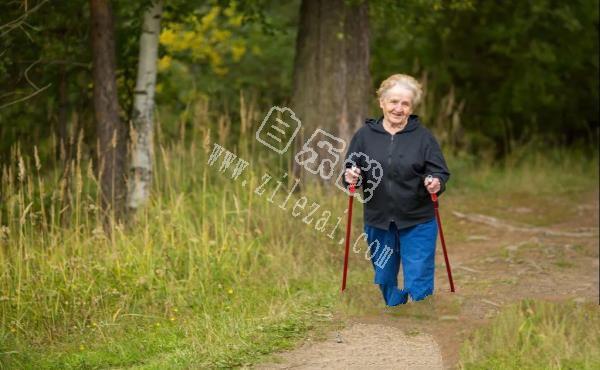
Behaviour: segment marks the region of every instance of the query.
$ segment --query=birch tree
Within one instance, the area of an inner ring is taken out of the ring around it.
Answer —
[[[162,11],[162,0],[156,0],[144,13],[142,31],[140,39],[139,59],[132,117],[132,129],[131,134],[132,146],[127,207],[131,210],[136,210],[146,202],[149,196],[152,175],[153,153],[153,115],[155,90],[157,70],[158,44]]]

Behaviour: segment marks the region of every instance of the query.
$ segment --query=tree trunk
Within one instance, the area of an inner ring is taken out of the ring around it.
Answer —
[[[369,99],[374,95],[370,82],[369,65],[369,39],[368,6],[366,1],[353,5],[347,5],[345,0],[302,0],[300,11],[300,21],[298,30],[294,71],[294,89],[292,99],[292,109],[302,122],[301,139],[296,139],[297,151],[318,127],[342,139],[348,144],[352,135],[363,123],[367,115]],[[294,160],[294,175],[299,176],[302,171],[300,165]],[[325,149],[313,148],[319,152],[319,157],[329,157]]]
[[[162,0],[156,2],[145,11],[141,35],[137,76],[132,115],[133,129],[131,136],[132,142],[128,199],[127,205],[130,210],[135,210],[144,204],[149,196],[152,175],[153,153],[153,119],[154,99],[157,71],[158,43],[162,10]]]
[[[120,111],[116,81],[116,65],[114,32],[112,11],[108,0],[90,0],[91,20],[91,33],[93,64],[93,91],[94,111],[98,140],[97,154],[98,158],[98,174],[101,186],[102,205],[106,215],[112,215],[118,220],[123,214],[126,191],[125,180],[126,152],[127,148],[126,135],[126,128],[119,118]]]

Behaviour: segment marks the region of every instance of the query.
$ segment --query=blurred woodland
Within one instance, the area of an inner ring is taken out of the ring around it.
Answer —
[[[204,114],[203,127],[234,141],[259,122],[273,104],[292,107],[307,128],[319,126],[336,131],[344,138],[352,134],[366,116],[379,115],[373,92],[382,79],[393,73],[409,73],[419,78],[425,84],[426,96],[418,112],[447,148],[496,160],[523,145],[550,146],[594,145],[598,140],[598,2],[594,0],[560,1],[553,0],[509,1],[504,2],[463,0],[283,1],[256,0],[244,1],[106,1],[6,0],[0,6],[0,164],[10,161],[10,148],[18,146],[21,153],[31,155],[35,145],[43,163],[54,157],[62,164],[74,155],[72,148],[78,140],[84,142],[83,156],[97,157],[96,142],[106,146],[113,129],[124,142],[116,150],[118,172],[127,173],[126,153],[132,126],[138,115],[135,106],[137,77],[155,57],[157,63],[154,106],[155,120],[160,122],[160,140],[179,140],[181,131],[193,127],[200,114]],[[143,17],[154,10],[159,18],[158,56],[151,51],[141,55]],[[250,105],[252,117],[242,117]],[[105,104],[98,95],[106,89]]]

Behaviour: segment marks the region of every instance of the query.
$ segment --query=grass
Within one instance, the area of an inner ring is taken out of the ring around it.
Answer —
[[[597,188],[599,182],[598,159],[597,154],[591,154],[579,149],[556,148],[541,150],[534,150],[526,146],[522,151],[493,165],[478,163],[476,158],[459,156],[448,160],[453,174],[451,181],[453,197],[452,209],[489,215],[518,224],[524,224],[532,226],[548,226],[578,215],[576,206],[588,200],[588,195]]]
[[[283,298],[279,297],[278,302],[270,307],[253,302],[256,308],[246,308],[244,314],[236,314],[226,309],[220,314],[211,311],[210,317],[203,317],[191,310],[177,316],[176,322],[160,318],[138,318],[129,324],[122,321],[114,324],[120,327],[111,328],[102,323],[86,335],[80,335],[73,338],[74,342],[30,354],[20,360],[25,367],[51,369],[125,367],[152,369],[202,367],[231,367],[252,364],[259,358],[275,350],[288,348],[321,320],[320,313],[331,307],[329,302],[314,299],[316,295],[311,295],[310,300],[305,295],[294,297],[293,304],[297,307],[287,307]],[[254,299],[267,298],[264,293]],[[104,340],[97,340],[97,336],[103,336]]]
[[[596,369],[600,367],[600,313],[594,304],[583,305],[569,302],[559,303],[527,300],[518,304],[507,307],[488,325],[476,331],[468,341],[462,345],[460,368],[465,369]]]
[[[282,190],[271,198],[276,186],[275,180],[265,186],[263,196],[255,193],[264,173],[282,173],[276,161],[264,162],[264,158],[254,158],[253,167],[244,174],[247,185],[231,179],[231,169],[219,172],[220,160],[213,169],[206,163],[213,146],[201,147],[178,145],[158,150],[152,201],[130,225],[112,225],[111,234],[104,234],[93,172],[85,159],[76,158],[67,190],[61,188],[61,176],[51,171],[43,175],[24,157],[16,153],[12,166],[4,169],[0,215],[3,232],[0,243],[0,365],[5,368],[73,368],[132,367],[162,368],[164,364],[180,367],[235,366],[257,362],[263,354],[288,347],[331,312],[337,295],[337,262],[336,242],[342,236],[343,226],[333,229],[335,217],[343,215],[344,199],[328,196],[325,189],[312,187],[307,207],[296,217],[289,215],[298,195],[293,195],[286,210],[279,208],[287,193]],[[315,230],[320,211],[311,222],[302,222],[313,200],[333,215],[322,232]]]
[[[339,272],[342,247],[338,242],[344,233],[346,198],[342,193],[315,184],[285,201],[293,180],[283,178],[288,160],[257,148],[253,140],[224,145],[252,164],[238,179],[233,181],[231,168],[220,171],[221,158],[212,166],[208,164],[213,147],[211,132],[199,123],[180,142],[157,148],[151,203],[127,225],[112,225],[109,234],[104,233],[96,180],[90,160],[82,156],[81,147],[66,177],[55,165],[48,168],[35,156],[32,160],[15,149],[9,165],[3,168],[0,189],[0,368],[51,369],[98,368],[114,367],[147,369],[243,366],[259,362],[269,353],[292,346],[310,330],[330,325],[334,313],[345,315],[381,311],[382,305],[371,282],[370,264],[353,254],[348,285],[357,292],[339,300]],[[556,192],[563,194],[590,189],[597,183],[597,158],[577,162],[578,153],[566,152],[565,157],[546,162],[537,159],[515,164],[515,169],[476,163],[470,158],[448,158],[453,170],[453,183],[443,200],[442,213],[452,209],[476,209],[489,194],[524,194],[543,204],[545,197]],[[424,320],[439,314],[453,315],[457,309],[432,300],[427,312],[405,310],[404,314]],[[353,235],[360,235],[362,206],[357,205]],[[306,206],[298,208],[299,216],[293,216],[294,203],[306,196]],[[449,230],[461,230],[451,225],[456,221],[444,214]],[[258,193],[266,173],[273,177]],[[308,211],[317,203],[319,210],[310,219]],[[559,219],[556,215],[540,223]],[[559,170],[564,176],[552,177]]]

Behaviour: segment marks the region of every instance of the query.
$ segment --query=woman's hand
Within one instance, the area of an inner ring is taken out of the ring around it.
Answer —
[[[434,194],[440,191],[441,187],[441,183],[439,179],[431,176],[427,176],[424,181],[424,185],[429,193]]]
[[[350,184],[356,184],[360,176],[361,171],[358,167],[354,166],[351,168],[347,168],[345,171],[345,181]]]

